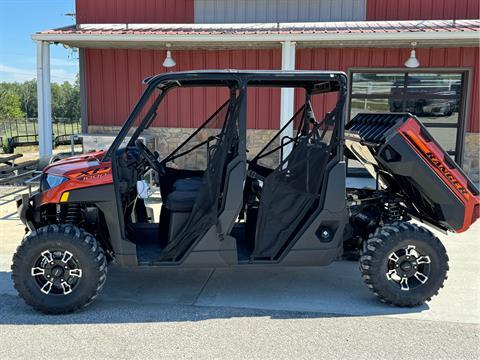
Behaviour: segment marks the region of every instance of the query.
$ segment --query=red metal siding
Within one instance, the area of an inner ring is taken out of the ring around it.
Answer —
[[[320,48],[316,49],[298,49],[296,59],[297,69],[312,70],[341,70],[347,72],[349,68],[360,67],[381,68],[385,67],[389,68],[398,67],[404,68],[403,64],[409,54],[410,49],[380,48]],[[480,74],[479,67],[479,58],[480,48],[421,48],[417,50],[417,56],[423,68],[432,68],[433,72],[435,67],[462,67],[472,69],[471,80],[471,92],[468,100],[469,114],[467,121],[467,131],[474,132],[479,132],[480,128],[479,81]],[[335,103],[335,97],[328,96],[315,104],[317,117],[329,110]],[[298,93],[295,99],[298,105],[302,100]]]
[[[76,0],[76,20],[78,24],[95,23],[194,23],[194,0],[97,0]]]
[[[478,19],[480,16],[480,4],[479,0],[366,0],[366,20],[432,20],[455,19]]]
[[[114,126],[122,125],[144,88],[141,82],[146,77],[166,71],[162,66],[166,51],[106,49],[85,49],[86,65],[89,125]],[[175,90],[168,94],[165,102],[161,107],[154,126],[161,127],[197,127],[228,98],[228,92],[224,89],[183,89]],[[281,65],[281,49],[263,49],[261,50],[233,50],[211,51],[202,50],[188,51],[174,51],[173,56],[177,63],[174,69],[176,71],[200,69],[224,69],[228,68],[247,69],[279,69]],[[280,89],[271,89],[260,88],[248,90],[248,128],[279,128],[280,108]]]
[[[161,66],[165,55],[164,51],[143,50],[99,49],[86,49],[86,64],[89,125],[122,125],[144,88],[140,81],[146,77],[166,70]],[[409,54],[409,49],[381,48],[319,48],[317,49],[298,49],[296,61],[297,69],[316,70],[346,70],[353,67],[404,68],[403,63]],[[172,54],[177,62],[175,70],[236,68],[241,69],[279,69],[281,65],[281,50],[268,50],[176,51]],[[154,125],[172,127],[196,127],[214,111],[226,97],[226,92],[218,89],[181,89],[181,97],[176,91],[169,94]],[[467,131],[480,132],[479,71],[479,48],[435,48],[427,49],[419,48],[416,54],[424,68],[461,67],[473,69],[470,98],[468,99],[469,113],[467,124]],[[278,89],[252,89],[248,95],[248,128],[278,128],[280,113],[280,93]],[[317,117],[321,117],[335,105],[336,95],[330,94],[314,100],[314,109]],[[296,108],[303,102],[303,93],[296,91]]]

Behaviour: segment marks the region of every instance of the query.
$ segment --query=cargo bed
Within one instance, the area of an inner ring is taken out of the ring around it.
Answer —
[[[361,162],[373,177],[377,179],[379,186],[398,196],[409,214],[442,229],[460,233],[467,230],[479,216],[480,198],[478,190],[459,167],[431,136],[423,125],[412,114],[387,113],[385,114],[359,114],[347,124],[345,136],[347,149]]]

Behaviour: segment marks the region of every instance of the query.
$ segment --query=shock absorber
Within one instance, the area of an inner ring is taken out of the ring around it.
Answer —
[[[386,222],[390,223],[392,222],[401,220],[401,215],[400,208],[398,202],[394,201],[390,201],[386,203],[385,204],[385,217]]]
[[[70,224],[77,224],[80,220],[81,216],[81,212],[80,205],[78,204],[68,204],[66,210],[64,219],[65,223]]]

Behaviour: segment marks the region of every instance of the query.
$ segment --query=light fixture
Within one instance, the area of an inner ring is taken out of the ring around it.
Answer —
[[[171,45],[170,44],[166,44],[167,50],[165,59],[162,65],[167,68],[173,67],[177,64],[176,63],[171,54],[171,51],[167,49],[169,49]]]
[[[405,61],[404,65],[409,68],[416,68],[420,66],[420,63],[416,56],[415,46],[417,45],[416,41],[411,43],[412,49],[410,53],[410,57]]]

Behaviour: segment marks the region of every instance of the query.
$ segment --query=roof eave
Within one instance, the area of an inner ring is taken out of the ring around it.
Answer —
[[[230,34],[193,34],[184,35],[174,34],[170,35],[162,34],[67,34],[37,33],[32,35],[32,39],[36,41],[45,41],[64,44],[76,47],[101,47],[107,44],[111,47],[149,47],[156,46],[161,47],[166,43],[183,47],[236,47],[244,45],[246,47],[278,46],[283,41],[290,41],[295,42],[300,46],[336,46],[381,46],[398,44],[400,46],[407,46],[412,42],[417,42],[419,47],[436,45],[455,46],[479,46],[479,32],[471,31],[463,31],[461,32],[409,32],[387,33],[355,33],[315,34],[244,34],[240,35]]]

